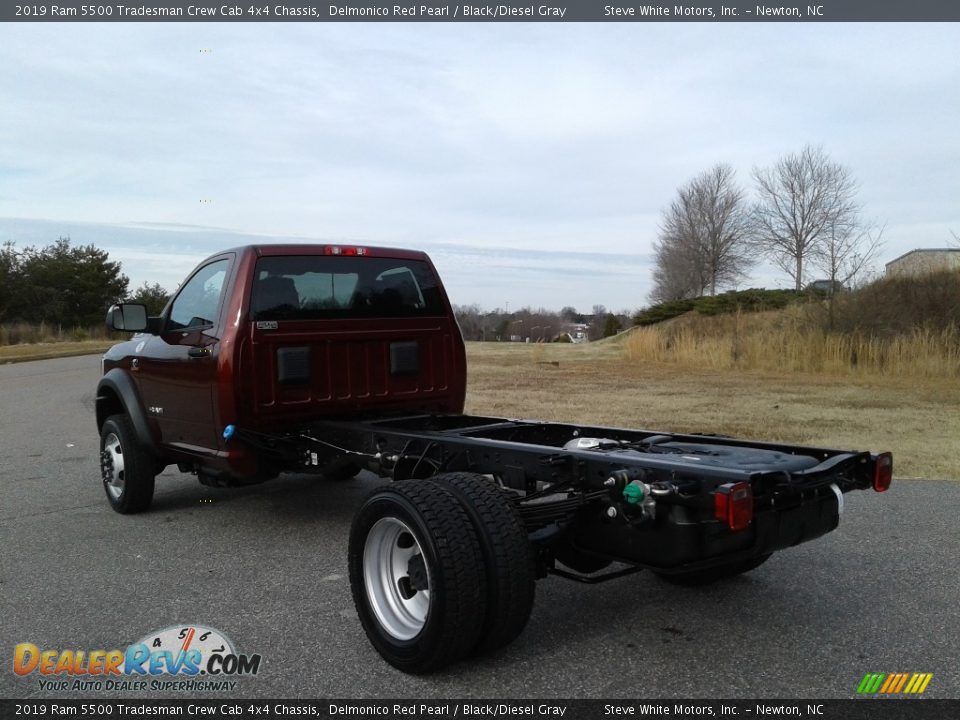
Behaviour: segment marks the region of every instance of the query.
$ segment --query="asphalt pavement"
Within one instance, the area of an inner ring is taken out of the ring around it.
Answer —
[[[927,697],[960,698],[960,573],[960,483],[931,480],[896,481],[888,493],[850,492],[840,528],[826,537],[780,553],[751,574],[706,588],[682,590],[645,572],[591,587],[552,577],[538,583],[534,612],[524,633],[502,652],[423,677],[405,676],[382,661],[365,638],[352,603],[346,569],[346,542],[351,519],[366,493],[384,481],[367,474],[345,483],[292,475],[245,489],[210,489],[170,468],[158,478],[153,508],[143,515],[121,516],[109,509],[99,477],[93,401],[100,357],[88,356],[0,366],[0,659],[0,698],[132,697],[125,692],[52,692],[40,689],[37,673],[21,678],[11,671],[14,646],[28,641],[43,649],[115,649],[169,626],[199,624],[222,631],[241,652],[262,654],[260,674],[242,679],[229,697],[318,698],[850,698],[866,672],[933,672]]]

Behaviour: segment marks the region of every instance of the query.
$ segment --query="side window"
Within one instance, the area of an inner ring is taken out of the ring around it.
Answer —
[[[408,310],[418,310],[425,307],[425,300],[412,271],[405,265],[381,272],[376,278],[375,284],[378,293]]]
[[[171,308],[168,329],[184,329],[211,326],[215,323],[229,263],[229,260],[224,259],[209,264],[202,268],[181,288]]]

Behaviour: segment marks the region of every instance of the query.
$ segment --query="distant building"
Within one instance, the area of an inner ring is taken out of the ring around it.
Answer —
[[[563,329],[570,335],[571,341],[575,343],[588,342],[589,323],[569,323]]]
[[[886,276],[917,276],[939,271],[954,269],[960,270],[960,248],[941,248],[937,249],[917,249],[910,251],[886,264]]]

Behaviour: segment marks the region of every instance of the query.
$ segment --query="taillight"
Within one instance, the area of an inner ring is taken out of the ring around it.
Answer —
[[[727,524],[730,530],[739,531],[748,527],[753,520],[753,495],[751,485],[747,482],[725,484],[718,487],[715,492],[715,515],[716,519]]]
[[[876,456],[874,468],[873,489],[878,492],[883,492],[890,488],[892,480],[893,465],[891,453],[887,452]]]
[[[324,251],[324,255],[349,256],[363,256],[367,255],[367,249],[362,247],[325,246]]]

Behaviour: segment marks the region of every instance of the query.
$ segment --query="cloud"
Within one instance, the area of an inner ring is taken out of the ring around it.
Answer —
[[[626,263],[623,258],[649,256],[661,213],[681,183],[717,162],[731,162],[746,185],[751,170],[809,142],[818,143],[859,177],[865,214],[887,224],[887,260],[913,247],[942,245],[960,225],[960,138],[953,127],[960,112],[960,67],[955,60],[959,33],[954,25],[848,24],[469,24],[103,24],[63,25],[15,24],[5,31],[0,63],[19,70],[0,76],[0,216],[119,226],[136,221],[166,226],[162,249],[193,257],[249,234],[422,247],[446,245],[541,253],[541,265],[502,267],[489,255],[485,267],[500,267],[500,275],[486,277],[513,300],[552,305],[572,294],[582,305],[635,306],[643,303],[650,284],[648,262]],[[488,299],[483,283],[469,278],[469,261],[451,255],[445,273],[467,302]],[[548,255],[587,252],[610,256],[609,273],[639,274],[607,283],[588,261],[546,260]]]

